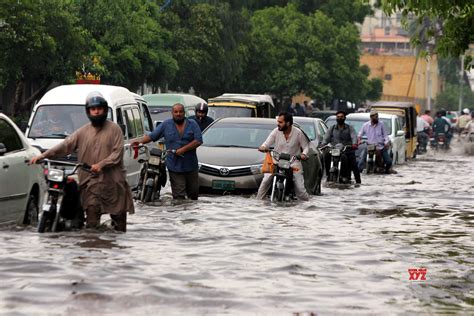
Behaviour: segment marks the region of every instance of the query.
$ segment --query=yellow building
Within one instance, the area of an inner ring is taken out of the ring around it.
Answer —
[[[417,58],[414,56],[378,55],[365,54],[361,56],[360,63],[368,66],[371,69],[370,78],[377,77],[383,79],[383,93],[381,99],[389,101],[411,101],[420,105],[423,109],[431,108],[436,95],[440,92],[441,84],[436,56],[431,57],[431,59]]]

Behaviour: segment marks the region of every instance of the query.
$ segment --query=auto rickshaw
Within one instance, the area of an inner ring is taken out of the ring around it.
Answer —
[[[416,127],[417,123],[417,113],[415,104],[410,102],[381,101],[372,104],[371,108],[376,110],[382,113],[395,114],[402,118],[405,133],[406,147],[406,159],[411,159],[416,157],[417,139],[417,131]]]

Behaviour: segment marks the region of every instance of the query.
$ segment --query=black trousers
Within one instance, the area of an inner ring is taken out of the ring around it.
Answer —
[[[360,171],[357,166],[355,152],[351,150],[352,151],[346,151],[341,157],[341,176],[347,178],[349,181],[351,177],[351,172],[353,172],[356,183],[361,183]],[[331,161],[331,155],[328,150],[324,155],[325,164],[326,170],[326,175],[329,176],[329,173]]]
[[[198,200],[199,189],[198,174],[198,170],[188,172],[173,172],[169,171],[170,181],[173,199],[185,199],[187,195],[187,197],[192,200]]]

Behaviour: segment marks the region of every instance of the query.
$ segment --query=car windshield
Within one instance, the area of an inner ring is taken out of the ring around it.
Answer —
[[[315,126],[313,122],[309,121],[301,122],[295,121],[295,123],[297,123],[306,134],[311,141],[315,140],[317,135]]]
[[[265,124],[265,125],[241,123],[221,123],[219,122],[211,126],[203,133],[203,146],[216,147],[234,147],[257,148],[264,142],[270,133],[275,127],[275,125]]]
[[[209,116],[215,119],[223,117],[252,117],[254,116],[254,112],[252,108],[247,108],[231,106],[230,107],[222,106],[209,106],[208,116]]]
[[[348,117],[347,116],[345,123],[354,127],[356,134],[358,134],[364,123],[368,121],[369,120],[363,119],[355,119]],[[383,122],[388,133],[391,134],[392,128],[392,123],[391,119],[387,118],[381,118],[380,120]],[[335,118],[329,118],[326,122],[326,124],[329,128],[336,123],[336,122]]]
[[[73,132],[89,122],[89,120],[86,114],[84,105],[41,105],[36,111],[29,130],[27,137],[32,138],[64,138],[73,133]],[[111,110],[109,107],[108,115],[108,119],[111,120]]]

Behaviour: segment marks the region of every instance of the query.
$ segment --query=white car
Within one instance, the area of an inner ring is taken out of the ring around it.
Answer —
[[[27,224],[36,225],[38,217],[38,205],[42,205],[42,201],[46,187],[45,179],[41,165],[27,165],[31,158],[40,154],[39,150],[31,146],[26,138],[12,120],[0,112],[0,223],[5,224],[10,223]]]
[[[383,121],[384,124],[389,134],[389,138],[391,143],[391,155],[393,160],[393,164],[401,164],[405,162],[406,158],[406,146],[405,133],[403,130],[403,125],[400,118],[396,115],[391,114],[379,113],[379,120]],[[370,116],[369,113],[352,113],[347,115],[345,123],[353,126],[357,134],[358,134],[361,128],[364,123],[370,120]],[[326,125],[330,127],[336,123],[335,116],[330,116],[326,121]]]
[[[323,140],[328,128],[327,127],[323,120],[319,118],[309,117],[294,116],[293,119],[294,123],[297,123],[300,127],[307,135],[313,144],[317,147]]]

